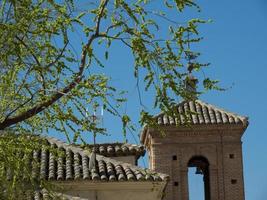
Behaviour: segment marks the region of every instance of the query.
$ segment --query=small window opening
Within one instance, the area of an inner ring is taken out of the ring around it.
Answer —
[[[238,183],[237,182],[237,180],[235,179],[231,179],[231,183],[234,184]]]
[[[234,154],[229,154],[229,158],[232,159],[234,159]]]
[[[174,186],[178,186],[178,182],[176,180],[174,183]]]
[[[173,160],[177,160],[177,156],[175,155],[173,155],[172,158]]]

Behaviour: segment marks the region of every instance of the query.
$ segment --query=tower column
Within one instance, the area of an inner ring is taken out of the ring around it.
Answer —
[[[211,166],[209,169],[210,179],[210,196],[211,194],[210,198],[211,200],[215,199],[219,200],[223,199],[221,197],[221,194],[218,193],[219,189],[217,188],[219,187],[218,182],[218,169],[214,167]]]
[[[189,196],[188,181],[188,169],[186,165],[186,168],[185,168],[180,171],[181,177],[180,175],[181,179],[180,181],[181,193],[181,200],[189,200]]]

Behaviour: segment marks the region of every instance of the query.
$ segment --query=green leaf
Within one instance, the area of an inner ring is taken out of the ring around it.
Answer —
[[[105,51],[105,59],[108,60],[108,51]]]
[[[80,19],[87,14],[85,13],[87,12],[82,12],[75,18]]]
[[[121,1],[121,4],[122,6],[126,11],[131,18],[138,24],[139,24],[139,21],[135,15],[133,11],[128,5],[128,4],[123,1]]]

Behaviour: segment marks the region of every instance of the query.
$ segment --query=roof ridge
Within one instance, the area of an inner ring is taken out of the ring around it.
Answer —
[[[144,146],[141,144],[137,144],[129,143],[117,142],[111,143],[113,142],[109,142],[107,143],[96,143],[95,145],[101,145],[105,146],[112,145],[119,145],[124,146],[122,145],[129,146]],[[95,144],[93,144],[89,143],[91,144],[85,144],[91,146],[92,146]]]
[[[75,153],[80,153],[82,155],[87,155],[87,151],[81,148],[82,147],[75,146],[71,144],[69,144],[57,138],[49,136],[40,136],[43,137],[48,140],[48,142],[52,144],[56,144],[58,148],[62,147],[67,150],[68,149],[72,150],[74,154]]]

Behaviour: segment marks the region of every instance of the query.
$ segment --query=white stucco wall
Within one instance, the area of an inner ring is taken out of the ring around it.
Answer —
[[[73,200],[77,199],[82,200],[161,200],[162,195],[165,184],[165,182],[119,182],[108,182],[104,183],[98,182],[93,183],[82,181],[68,184],[64,183],[59,185],[63,186],[64,190],[60,192],[66,197]]]
[[[128,163],[132,165],[136,165],[135,160],[136,160],[135,156],[120,156],[116,157],[109,157],[117,161],[120,161],[124,163]]]

